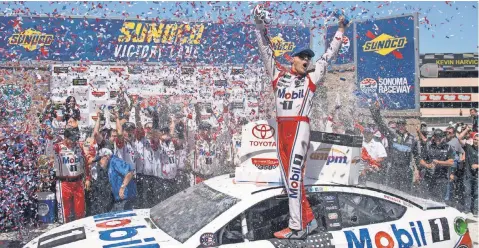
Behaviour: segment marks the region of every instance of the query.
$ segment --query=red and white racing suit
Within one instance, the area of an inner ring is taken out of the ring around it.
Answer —
[[[73,212],[75,220],[85,217],[85,198],[84,191],[83,176],[86,175],[86,179],[90,181],[90,174],[86,164],[88,160],[79,144],[76,145],[72,148],[68,148],[63,141],[54,145],[55,158],[54,161],[54,167],[56,174],[56,192],[58,215],[58,221],[61,223],[67,223],[72,221],[71,216]]]
[[[273,80],[272,84],[275,95],[276,112],[278,125],[276,134],[277,148],[283,179],[288,192],[290,216],[289,227],[295,230],[303,230],[314,218],[311,208],[304,192],[303,177],[307,151],[309,146],[310,131],[309,116],[312,104],[312,100],[318,83],[322,80],[326,72],[328,61],[337,54],[341,45],[342,37],[342,32],[336,32],[335,36],[326,52],[320,59],[316,61],[313,70],[309,70],[306,75],[299,75],[279,67],[279,65],[275,60],[272,47],[264,24],[257,24],[255,33],[259,46],[259,51],[265,66],[266,71]]]

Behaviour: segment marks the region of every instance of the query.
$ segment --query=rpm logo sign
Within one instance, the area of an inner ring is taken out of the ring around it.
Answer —
[[[252,132],[253,136],[257,138],[258,139],[268,139],[274,136],[275,135],[275,131],[273,127],[267,124],[259,124],[254,127],[253,126]]]

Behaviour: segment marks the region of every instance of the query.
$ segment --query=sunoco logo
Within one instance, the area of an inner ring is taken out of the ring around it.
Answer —
[[[281,36],[281,34],[270,39],[274,52],[274,56],[280,56],[286,53],[287,52],[292,52],[295,47],[294,43],[292,42],[286,42]]]
[[[275,132],[274,128],[267,124],[257,124],[252,130],[252,132],[253,136],[259,139],[268,139],[274,136]]]
[[[13,34],[9,39],[8,44],[11,45],[18,45],[22,46],[28,51],[33,51],[40,48],[42,46],[50,46],[53,42],[53,35],[46,34],[36,30],[32,29],[28,29],[18,34]]]
[[[376,93],[378,86],[378,85],[375,79],[371,78],[366,78],[361,81],[359,86],[361,91],[367,94],[371,94]]]
[[[401,37],[397,38],[390,35],[384,33],[377,37],[369,30],[366,35],[369,38],[373,40],[366,42],[363,46],[363,52],[375,52],[379,54],[384,56],[391,53],[398,59],[402,59],[403,57],[401,53],[397,51],[397,49],[404,48],[407,43],[406,37]]]

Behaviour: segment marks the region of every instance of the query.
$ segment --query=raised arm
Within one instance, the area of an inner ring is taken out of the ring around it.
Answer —
[[[376,102],[370,106],[371,116],[373,120],[378,127],[379,131],[388,139],[388,143],[391,144],[393,143],[392,140],[395,137],[391,137],[394,132],[388,128],[380,114],[380,107],[379,102]]]
[[[345,32],[344,17],[340,17],[339,27],[335,34],[335,35],[326,51],[315,63],[313,71],[309,74],[313,83],[318,84],[324,76],[326,72],[327,67],[331,59],[335,57],[338,53],[341,46],[344,32]]]
[[[265,66],[266,71],[269,77],[273,80],[279,71],[277,67],[278,63],[276,60],[272,46],[272,44],[267,34],[267,30],[264,23],[266,13],[261,5],[257,5],[253,11],[253,13],[256,25],[255,34],[257,41],[258,45],[258,49],[262,60]]]
[[[92,135],[96,143],[99,144],[102,142],[103,138],[99,131],[100,129],[101,111],[102,110],[97,110],[97,115],[96,113],[97,118]]]

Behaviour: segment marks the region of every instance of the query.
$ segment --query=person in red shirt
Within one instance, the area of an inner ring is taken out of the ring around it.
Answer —
[[[69,126],[64,131],[64,140],[54,145],[54,167],[56,178],[56,193],[58,213],[58,221],[61,223],[67,223],[73,220],[85,217],[85,196],[84,189],[86,185],[87,190],[90,185],[90,171],[88,165],[93,159],[91,154],[85,154],[78,141],[80,137],[80,129]],[[85,178],[85,185],[83,181]]]

